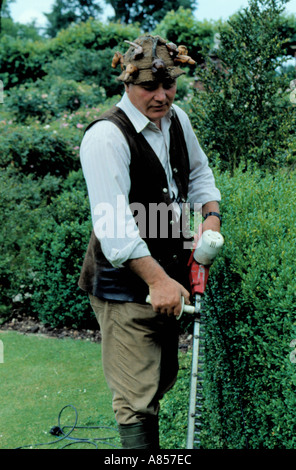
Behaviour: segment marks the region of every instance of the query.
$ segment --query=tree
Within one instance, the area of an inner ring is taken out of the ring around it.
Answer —
[[[35,19],[30,22],[26,24],[15,22],[11,16],[10,11],[10,4],[14,3],[17,0],[0,0],[0,36],[1,34],[15,38],[20,38],[24,40],[28,39],[33,41],[37,41],[41,38],[40,33],[40,28],[36,23]]]
[[[279,32],[284,41],[283,46],[285,50],[287,55],[294,56],[296,57],[296,14],[291,14],[289,15],[283,15],[279,27]]]
[[[2,27],[2,18],[5,17],[10,17],[9,6],[9,4],[14,2],[16,0],[0,0],[0,33],[1,35]]]
[[[194,125],[210,159],[217,162],[221,169],[226,169],[232,172],[241,164],[246,167],[252,164],[271,170],[287,164],[285,149],[294,132],[293,125],[296,109],[290,101],[287,91],[289,80],[281,71],[281,65],[286,58],[283,54],[283,41],[279,32],[284,4],[288,0],[249,0],[249,7],[232,17],[220,32],[220,41],[217,49],[208,56],[203,70],[201,67],[198,74],[205,90],[196,92],[192,105],[192,117]]]
[[[0,0],[0,35],[1,33],[1,29],[2,29],[1,25],[2,21],[2,12],[3,0]]]
[[[46,34],[51,37],[55,37],[58,32],[62,29],[66,29],[70,24],[75,23],[83,22],[87,21],[91,17],[96,18],[103,11],[97,0],[56,0],[50,13],[43,13],[47,18],[48,22],[48,26],[46,28]]]
[[[115,12],[114,17],[109,18],[114,21],[119,21],[126,24],[139,22],[143,31],[151,31],[163,19],[167,12],[174,10],[178,10],[180,6],[181,8],[194,10],[197,5],[197,0],[164,0],[162,3],[157,0],[106,0],[106,3],[110,3]]]
[[[204,63],[204,55],[209,53],[209,51],[213,48],[215,35],[221,25],[221,20],[216,22],[207,20],[201,21],[197,20],[193,13],[190,9],[185,10],[182,6],[176,11],[169,11],[166,15],[153,31],[153,33],[157,34],[171,42],[178,44],[183,44],[187,46],[191,57],[199,64]],[[195,74],[196,71],[195,67],[189,69],[190,75]]]

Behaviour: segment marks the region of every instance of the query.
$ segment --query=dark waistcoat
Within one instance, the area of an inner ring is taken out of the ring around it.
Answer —
[[[164,169],[157,156],[142,134],[137,132],[125,113],[119,107],[114,107],[88,126],[85,132],[96,122],[103,120],[108,120],[117,125],[125,137],[129,145],[131,154],[130,169],[131,186],[129,196],[129,203],[132,209],[139,202],[145,209],[146,216],[145,230],[145,237],[141,235],[147,244],[151,254],[167,272],[172,277],[180,282],[188,288],[188,272],[187,263],[189,256],[188,250],[184,250],[184,240],[182,233],[176,232],[172,213],[168,210],[168,230],[166,234],[159,231],[161,224],[157,224],[157,231],[149,229],[149,211],[151,204],[155,207],[164,202],[168,207],[172,202],[169,193],[167,178]],[[120,268],[114,268],[107,260],[102,252],[100,243],[92,230],[92,232],[86,254],[84,259],[79,281],[80,288],[87,292],[100,298],[112,301],[132,301],[144,303],[148,290],[146,283],[130,270],[127,265]],[[182,128],[176,113],[173,111],[172,121],[170,129],[170,161],[175,181],[179,190],[178,201],[185,202],[187,198],[189,177],[189,158]],[[139,229],[141,234],[141,227],[139,223]]]

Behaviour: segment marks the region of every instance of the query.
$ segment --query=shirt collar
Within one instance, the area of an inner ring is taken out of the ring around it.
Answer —
[[[135,128],[136,132],[139,133],[143,131],[147,126],[152,127],[157,129],[157,126],[153,123],[134,106],[130,100],[126,92],[125,92],[121,100],[117,105],[120,108],[125,112],[127,116],[130,120]],[[170,123],[170,119],[172,114],[172,110],[170,109],[166,116],[161,119],[167,121]]]

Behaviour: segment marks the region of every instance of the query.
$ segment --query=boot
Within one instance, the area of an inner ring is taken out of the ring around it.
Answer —
[[[149,420],[135,424],[125,425],[118,425],[119,432],[122,446],[123,449],[155,450],[159,449],[159,443],[158,420],[156,419],[154,420]]]

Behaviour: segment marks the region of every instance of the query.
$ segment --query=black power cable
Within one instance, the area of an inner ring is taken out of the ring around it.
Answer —
[[[120,448],[120,447],[108,441],[113,440],[117,438],[117,435],[108,437],[96,438],[85,438],[75,437],[71,436],[72,432],[77,429],[107,429],[118,433],[117,429],[112,427],[106,426],[77,426],[78,418],[78,413],[76,408],[72,405],[68,404],[61,409],[58,416],[58,425],[54,426],[49,430],[50,434],[57,437],[55,440],[48,442],[44,443],[40,443],[18,447],[15,449],[33,448],[43,446],[48,446],[53,445],[65,440],[71,441],[59,448],[63,449],[72,445],[77,444],[87,444],[93,446],[97,449],[99,448],[98,445],[99,442],[114,448]],[[67,425],[63,426],[61,424],[61,416],[63,412],[67,408],[72,408],[75,413],[75,417],[74,424],[71,426]],[[65,433],[65,428],[69,428],[69,431]]]

